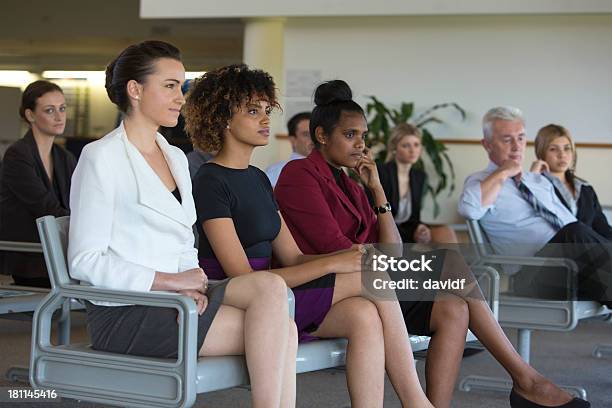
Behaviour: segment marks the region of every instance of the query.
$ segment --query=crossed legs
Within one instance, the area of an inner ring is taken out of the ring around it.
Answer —
[[[514,388],[518,393],[532,401],[542,405],[558,405],[571,401],[571,396],[549,381],[523,360],[514,348],[499,325],[485,300],[468,289],[464,292],[440,293],[436,296],[431,315],[430,328],[433,333],[429,347],[426,366],[427,396],[436,407],[450,407],[454,387],[459,370],[467,329],[469,328],[485,347],[510,375],[514,384]],[[471,273],[468,266],[459,254],[449,250],[450,265],[459,270],[459,274]],[[476,282],[472,277],[468,281]]]
[[[347,382],[353,407],[382,407],[384,394],[384,377],[385,369],[401,402],[404,407],[431,407],[420,385],[415,368],[409,340],[399,305],[396,301],[369,300],[361,296],[361,278],[359,273],[337,274],[331,309],[317,330],[312,334],[321,337],[348,337],[347,362]]]

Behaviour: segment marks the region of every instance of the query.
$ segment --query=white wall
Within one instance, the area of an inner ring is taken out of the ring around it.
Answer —
[[[415,101],[421,109],[440,102],[457,102],[467,109],[470,116],[466,123],[435,131],[441,137],[477,138],[480,134],[479,123],[481,115],[490,107],[501,104],[511,104],[522,108],[526,113],[528,131],[533,134],[541,125],[556,121],[570,128],[578,141],[612,142],[612,15],[596,16],[412,17],[393,18],[289,19],[286,26],[285,53],[285,69],[321,69],[323,79],[343,78],[352,86],[359,102],[365,102],[364,96],[372,94],[391,104],[398,104],[402,101]]]
[[[89,137],[98,138],[103,136],[114,128],[116,123],[118,112],[117,108],[109,99],[105,88],[103,84],[95,84],[90,87],[90,106],[89,127],[87,135]]]
[[[510,104],[521,108],[526,112],[528,134],[532,138],[539,127],[554,121],[568,127],[578,141],[612,143],[612,15],[539,16],[488,16],[288,19],[285,31],[285,70],[305,69],[320,70],[322,79],[342,78],[352,86],[358,102],[365,106],[365,95],[376,95],[385,102],[393,105],[403,101],[415,101],[418,111],[440,102],[457,102],[468,111],[468,121],[459,124],[454,115],[448,118],[455,121],[452,126],[432,128],[436,136],[444,138],[480,139],[480,118],[492,106]],[[612,204],[612,184],[607,177],[612,159],[612,149],[598,150],[582,149],[577,173],[592,182],[604,204]],[[459,190],[466,175],[483,167],[487,161],[480,146],[451,145],[449,153],[455,164]],[[448,200],[445,218],[455,220],[456,194]],[[286,97],[286,105],[304,103],[308,97]]]

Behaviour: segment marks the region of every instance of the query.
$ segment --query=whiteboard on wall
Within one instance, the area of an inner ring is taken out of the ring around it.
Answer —
[[[399,106],[401,101],[414,102],[418,111],[438,103],[456,102],[466,109],[469,118],[461,123],[453,112],[448,112],[445,117],[452,124],[434,128],[436,136],[446,139],[479,139],[481,135],[481,117],[490,107],[502,105],[515,105],[525,112],[528,137],[532,140],[539,127],[555,122],[567,127],[578,142],[612,143],[612,14],[597,16],[580,15],[554,16],[457,16],[288,19],[285,31],[285,70],[320,70],[322,80],[341,78],[350,83],[357,101],[364,107],[367,102],[366,95],[375,95],[390,106]]]

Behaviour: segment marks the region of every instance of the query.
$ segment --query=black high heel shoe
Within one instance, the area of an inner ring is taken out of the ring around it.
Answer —
[[[523,397],[517,393],[512,389],[509,397],[510,403],[511,408],[590,408],[591,404],[587,401],[576,397],[565,404],[552,407],[550,406],[544,406],[533,402]]]

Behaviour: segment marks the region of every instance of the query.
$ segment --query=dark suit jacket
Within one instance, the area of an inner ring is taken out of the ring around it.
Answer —
[[[369,203],[364,190],[356,183],[342,172],[341,177],[348,191],[348,197],[338,185],[328,164],[319,151],[315,149],[307,158],[290,161],[283,169],[275,188],[275,195],[282,215],[299,247],[306,254],[321,254],[349,248],[355,243],[369,243],[376,242],[378,237],[378,227],[377,218]]]
[[[398,225],[398,229],[402,237],[403,242],[414,242],[414,233],[418,225],[421,224],[421,207],[424,191],[426,174],[421,170],[411,167],[409,174],[409,189],[411,196],[411,215],[409,219],[402,224]],[[397,214],[400,197],[399,196],[399,188],[396,162],[393,160],[381,165],[377,165],[382,186],[392,208],[392,213],[394,216]]]
[[[592,186],[584,183],[581,188],[577,203],[577,211],[576,218],[583,223],[590,227],[595,231],[607,239],[612,240],[612,228],[608,223],[605,215],[603,212],[597,196]],[[555,186],[555,192],[561,201],[567,208],[571,210],[569,205],[564,199],[562,195]]]
[[[52,151],[54,178],[60,193],[58,198],[46,173],[32,133],[28,131],[23,138],[11,145],[6,152],[3,160],[2,179],[0,183],[0,240],[27,242],[40,242],[35,220],[39,217],[47,215],[60,216],[69,215],[70,180],[76,165],[76,160],[73,155],[58,145],[53,146]],[[3,272],[30,278],[46,277],[47,273],[42,256],[31,254],[5,253]]]

